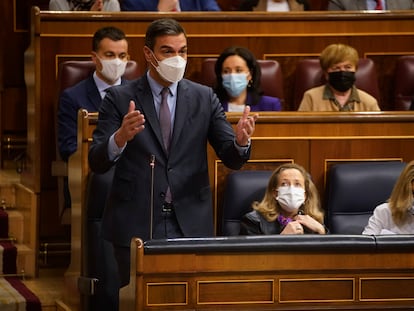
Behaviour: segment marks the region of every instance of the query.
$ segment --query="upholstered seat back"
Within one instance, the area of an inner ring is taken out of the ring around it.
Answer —
[[[65,89],[72,86],[85,79],[93,73],[95,69],[95,63],[90,60],[86,61],[67,61],[60,63],[59,67],[58,76],[58,95]],[[128,80],[136,79],[141,74],[140,69],[138,65],[135,61],[128,61],[123,77]]]
[[[325,84],[326,82],[323,72],[318,59],[304,59],[297,62],[294,76],[295,78],[294,85],[293,110],[297,110],[299,107],[304,93],[311,88]],[[366,58],[361,58],[358,63],[358,67],[356,73],[356,80],[355,85],[360,89],[365,91],[374,97],[380,102],[380,93],[379,91],[377,74],[374,62],[370,59]]]
[[[240,229],[240,220],[242,216],[252,210],[251,206],[254,201],[261,201],[264,195],[270,177],[273,171],[245,171],[237,171],[228,175],[226,185],[223,204],[223,210],[222,235],[226,236],[239,235]]]
[[[412,103],[414,99],[414,55],[408,55],[406,56],[402,56],[398,58],[396,65],[394,77],[394,89],[393,110],[414,110]]]
[[[326,183],[326,205],[327,225],[331,233],[338,234],[361,234],[368,221],[375,207],[380,204],[386,202],[390,195],[396,181],[405,165],[405,163],[396,161],[367,161],[369,162],[346,163],[333,165],[329,170]]]
[[[261,88],[265,95],[279,98],[283,101],[284,97],[283,86],[283,76],[280,65],[277,61],[271,60],[256,60],[260,66],[261,70]],[[200,79],[201,83],[208,86],[213,87],[216,79],[215,70],[216,58],[206,58],[202,63],[202,67]]]

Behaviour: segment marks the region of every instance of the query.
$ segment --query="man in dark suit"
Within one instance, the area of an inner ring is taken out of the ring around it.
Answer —
[[[129,283],[130,251],[130,242],[132,237],[139,237],[145,240],[153,238],[203,237],[214,236],[212,198],[208,172],[207,153],[207,143],[211,144],[219,158],[231,169],[240,169],[250,156],[250,138],[254,131],[255,121],[258,115],[249,116],[250,108],[246,108],[234,132],[231,124],[227,120],[221,104],[211,88],[183,79],[187,57],[187,37],[184,30],[178,22],[172,19],[159,19],[151,23],[146,32],[144,51],[149,70],[143,77],[125,86],[114,87],[109,91],[100,108],[97,126],[93,134],[93,140],[89,153],[89,165],[94,172],[105,172],[116,163],[112,187],[103,218],[104,237],[112,241],[120,270],[121,287]],[[171,114],[167,119],[164,113],[165,106]],[[172,134],[161,134],[170,129]]]
[[[375,10],[377,4],[377,0],[329,0],[328,10],[332,11],[345,10]],[[414,4],[413,0],[379,0],[381,6],[383,10],[409,10],[414,9]]]
[[[77,117],[79,108],[83,108],[91,112],[95,112],[99,109],[102,99],[105,95],[105,90],[112,86],[121,84],[126,82],[120,78],[124,74],[127,62],[129,58],[128,51],[128,43],[125,35],[123,31],[114,27],[104,27],[94,33],[91,56],[96,66],[96,70],[93,75],[75,85],[63,91],[60,97],[58,115],[58,146],[62,159],[66,160],[77,150]]]
[[[107,89],[115,85],[123,84],[127,82],[121,78],[125,71],[126,65],[129,58],[128,51],[128,43],[123,31],[114,27],[104,27],[95,32],[92,43],[92,59],[96,66],[96,70],[90,77],[63,91],[60,97],[58,115],[58,147],[62,159],[66,161],[77,150],[77,117],[79,108],[83,108],[91,112],[98,111]],[[118,310],[118,283],[113,280],[118,278],[118,273],[111,243],[103,239],[100,230],[102,216],[105,203],[105,188],[112,178],[113,169],[104,174],[91,174],[89,182],[92,187],[97,184],[101,184],[99,196],[93,200],[89,199],[87,214],[88,232],[86,236],[90,246],[86,250],[87,264],[85,276],[98,279],[95,295],[85,300],[89,310]],[[64,186],[65,196],[65,208],[70,208],[71,200],[66,178]]]

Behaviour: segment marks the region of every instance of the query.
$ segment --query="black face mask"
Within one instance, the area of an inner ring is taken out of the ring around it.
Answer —
[[[340,92],[344,92],[348,90],[352,87],[355,82],[355,72],[345,71],[334,71],[336,72],[332,72],[328,73],[329,78],[328,79],[329,84],[336,90]]]

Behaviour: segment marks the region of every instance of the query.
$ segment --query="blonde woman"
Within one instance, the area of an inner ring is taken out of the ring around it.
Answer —
[[[414,201],[414,161],[410,161],[405,167],[399,177],[387,202],[377,206],[374,211],[362,233],[368,235],[395,234],[414,234],[414,209],[413,205]]]
[[[288,163],[280,166],[275,170],[269,180],[267,188],[264,197],[261,202],[254,202],[252,206],[254,210],[243,216],[241,223],[241,230],[240,234],[245,235],[278,234],[306,234],[310,233],[319,234],[326,234],[327,232],[323,222],[324,218],[324,214],[320,207],[319,194],[309,175],[303,167],[297,164]]]

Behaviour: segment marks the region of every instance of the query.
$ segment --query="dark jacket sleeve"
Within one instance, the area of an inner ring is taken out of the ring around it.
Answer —
[[[258,217],[257,212],[253,211],[248,213],[243,216],[240,222],[240,235],[262,235],[263,233],[261,230],[260,222],[260,218]]]
[[[63,160],[67,161],[70,155],[71,155],[76,151],[77,147],[77,114],[78,106],[72,96],[70,96],[68,92],[64,91],[61,96],[59,100],[58,119],[58,146],[59,152]]]

